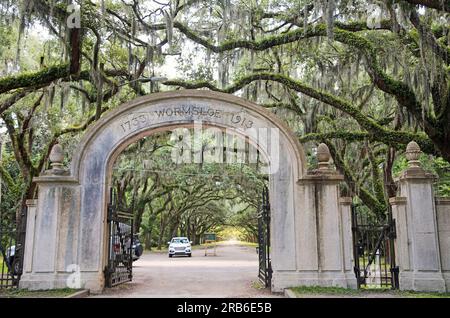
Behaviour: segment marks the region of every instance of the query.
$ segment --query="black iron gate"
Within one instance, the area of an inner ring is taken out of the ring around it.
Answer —
[[[132,211],[128,211],[120,208],[117,202],[117,197],[111,188],[110,195],[110,203],[108,206],[108,216],[107,220],[108,224],[109,241],[108,254],[108,264],[105,270],[106,287],[113,287],[132,280],[133,246],[133,240],[134,236],[133,229],[133,223],[134,217]]]
[[[5,216],[0,212],[0,289],[18,287],[21,276],[22,275],[25,239],[27,209],[23,208],[19,225],[16,225],[15,214],[11,217],[15,218],[13,220]]]
[[[258,245],[259,267],[259,274],[258,276],[260,280],[265,286],[267,288],[271,286],[271,282],[272,272],[270,254],[270,212],[269,193],[267,188],[265,187],[262,192],[262,197],[260,207],[258,213]]]
[[[354,261],[355,265],[354,269],[357,281],[358,288],[365,287],[373,288],[373,287],[399,289],[398,272],[398,268],[395,263],[395,257],[394,240],[396,237],[396,231],[395,222],[392,218],[391,210],[388,211],[387,219],[384,221],[375,220],[366,214],[360,213],[358,205],[352,205],[352,221]]]

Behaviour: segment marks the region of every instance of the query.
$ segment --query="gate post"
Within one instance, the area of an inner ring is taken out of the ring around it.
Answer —
[[[304,204],[303,208],[305,212],[298,224],[298,232],[303,235],[298,239],[299,244],[298,249],[298,285],[337,286],[347,288],[356,288],[357,286],[352,267],[352,244],[350,198],[340,198],[339,184],[343,181],[343,176],[330,166],[331,155],[327,146],[322,143],[317,148],[318,169],[311,171],[298,182],[301,187],[300,195]]]
[[[55,145],[51,152],[50,159],[53,168],[46,171],[33,181],[38,184],[38,199],[28,202],[30,213],[27,222],[27,232],[24,259],[24,271],[18,287],[32,290],[77,287],[68,280],[76,269],[78,249],[77,240],[78,242],[79,215],[75,212],[79,211],[79,185],[62,167],[63,157],[63,151],[60,145]]]
[[[442,272],[440,254],[435,202],[433,184],[436,176],[425,171],[418,160],[421,153],[419,146],[414,142],[409,142],[406,151],[406,156],[409,166],[399,177],[400,189],[400,198],[391,198],[390,202],[393,208],[393,215],[396,221],[397,231],[396,245],[397,249],[397,259],[399,267],[399,282],[401,290],[430,291],[444,292],[446,288]]]

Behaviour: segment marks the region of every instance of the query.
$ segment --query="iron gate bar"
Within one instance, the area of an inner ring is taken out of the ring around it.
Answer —
[[[9,224],[4,218],[2,213],[0,213],[0,252],[3,260],[2,260],[0,268],[0,289],[11,288],[17,288],[23,271],[23,267],[24,245],[26,233],[27,207],[24,207],[21,211],[21,213],[18,226],[16,223],[16,219]]]
[[[117,202],[117,197],[111,187],[110,192],[110,202],[108,206],[108,214],[107,218],[109,234],[108,263],[105,272],[106,287],[113,287],[132,280],[133,247],[134,239],[134,217],[132,212],[119,208]]]
[[[358,206],[354,204],[352,206],[352,232],[354,263],[354,270],[357,281],[358,288],[369,285],[368,279],[375,280],[375,285],[380,287],[389,286],[393,289],[398,289],[398,268],[395,264],[395,257],[394,240],[396,236],[395,221],[392,217],[391,210],[387,210],[387,222],[381,222],[378,220],[369,222],[368,217],[364,218],[357,210]],[[371,276],[371,268],[373,264],[375,267],[375,276]]]
[[[268,187],[264,187],[262,193],[261,201],[258,213],[258,246],[259,268],[259,272],[258,276],[260,280],[264,285],[267,288],[271,286],[272,270],[271,266],[270,249],[270,207]]]
[[[386,225],[382,227],[377,241],[371,253],[369,254],[368,263],[365,268],[368,269],[372,263],[374,261],[377,250],[379,250],[382,242],[385,237],[385,232],[386,228],[389,228],[389,225]]]
[[[394,289],[398,289],[400,288],[399,281],[399,266],[396,265],[395,260],[396,255],[395,254],[395,247],[394,243],[396,238],[397,238],[396,225],[396,220],[393,218],[392,209],[391,205],[389,203],[388,208],[388,221],[391,226],[390,226],[388,234],[389,240],[390,238],[389,245],[389,251],[391,263],[390,264],[390,269],[392,280],[392,288]]]
[[[7,226],[1,223],[0,238],[0,248],[2,256],[1,272],[0,281],[0,289],[5,288],[15,287],[13,274],[12,267],[9,260],[8,251],[11,247],[15,245],[14,239],[15,235],[15,227],[11,226],[12,225]]]

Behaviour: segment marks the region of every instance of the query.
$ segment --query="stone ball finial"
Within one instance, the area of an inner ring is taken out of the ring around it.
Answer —
[[[59,144],[55,144],[52,148],[49,158],[51,163],[52,170],[63,170],[64,152],[62,146]]]
[[[406,157],[411,168],[412,167],[420,167],[420,163],[419,160],[418,160],[422,152],[419,146],[415,141],[412,141],[408,143],[406,150]]]
[[[317,156],[319,169],[328,169],[329,167],[329,162],[331,157],[329,149],[327,145],[323,143],[320,143],[317,149]]]

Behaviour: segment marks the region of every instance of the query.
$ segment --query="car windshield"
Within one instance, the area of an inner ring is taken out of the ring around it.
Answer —
[[[183,244],[188,243],[190,242],[186,239],[182,239],[176,238],[178,239],[172,239],[172,243],[181,243]]]

